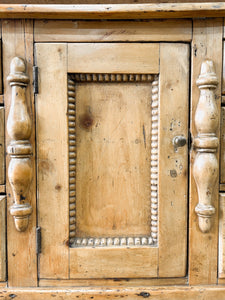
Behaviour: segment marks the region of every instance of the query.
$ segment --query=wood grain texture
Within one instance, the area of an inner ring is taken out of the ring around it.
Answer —
[[[192,24],[190,20],[152,20],[140,22],[126,21],[119,21],[115,22],[105,21],[72,21],[62,20],[58,21],[50,20],[36,20],[34,30],[34,38],[36,42],[109,42],[128,41],[132,42],[143,41],[191,41],[192,37]]]
[[[4,107],[0,107],[0,185],[5,184],[5,125],[4,127],[5,121],[5,111]]]
[[[131,73],[142,74],[154,74],[159,72],[159,44],[138,44],[140,43],[129,44],[125,43],[121,44],[115,43],[116,44],[106,43],[102,44],[98,43],[73,43],[68,45],[68,72],[79,73],[123,73],[127,74]],[[141,47],[141,54],[140,51],[140,45]]]
[[[132,279],[128,278],[124,279],[117,279],[119,278],[111,279],[77,279],[61,280],[41,279],[39,282],[39,286],[42,287],[78,287],[104,287],[138,287],[143,286],[141,287],[157,286],[186,285],[188,282],[187,276],[183,278],[148,278],[142,279],[144,278],[138,279],[140,278]]]
[[[18,232],[15,228],[13,218],[8,214],[7,230],[8,234],[8,278],[9,286],[28,286],[32,287],[37,285],[37,265],[35,249],[36,249],[35,237],[36,219],[36,180],[35,175],[36,173],[35,154],[34,150],[32,161],[33,176],[28,197],[33,208],[33,212],[29,224],[27,231],[22,233]],[[22,57],[25,61],[27,66],[27,73],[31,81],[33,80],[32,70],[33,64],[33,21],[29,20],[8,20],[2,22],[3,59],[4,77],[5,116],[6,121],[7,120],[10,106],[11,94],[11,88],[7,83],[6,78],[10,72],[9,68],[12,58],[16,56]],[[31,135],[30,142],[35,150],[35,133],[34,104],[34,99],[31,85],[28,85],[26,93],[28,111],[31,117],[33,130]],[[13,203],[13,199],[9,183],[7,179],[7,200],[9,208]],[[9,136],[6,134],[6,145],[8,145],[10,140]],[[7,155],[6,165],[6,169],[8,169],[9,158]]]
[[[159,139],[159,214],[159,277],[166,277],[170,276],[174,277],[185,276],[186,272],[187,256],[186,258],[187,236],[187,183],[188,153],[187,144],[183,147],[176,149],[172,142],[175,136],[183,136],[187,141],[188,135],[188,113],[189,65],[189,49],[188,45],[182,44],[162,44],[160,46],[160,73],[159,86],[160,94],[159,96],[160,106]]]
[[[38,201],[38,207],[39,211],[38,224],[42,229],[42,252],[40,256],[40,278],[68,278],[68,261],[69,215],[68,166],[68,136],[67,113],[67,44],[36,44],[37,64],[39,68],[40,79],[39,84],[39,93],[37,96],[36,116],[37,124],[37,157]]]
[[[225,280],[225,193],[220,193],[219,198],[219,251],[218,266],[219,278],[224,278]]]
[[[102,4],[123,4],[142,3],[189,3],[196,2],[193,0],[143,0],[94,0],[63,0],[64,5],[65,4],[97,4],[95,3]],[[62,0],[14,0],[13,3],[16,4],[62,4]],[[209,1],[203,0],[198,0],[199,3],[203,3],[208,2],[212,3],[217,2],[223,2],[223,0],[213,0]],[[9,4],[7,0],[1,0],[2,5],[3,4]]]
[[[150,236],[150,175],[151,111],[151,83],[93,83],[76,83],[76,118],[77,122],[76,131],[76,224],[76,237],[109,237]]]
[[[0,236],[0,281],[5,281],[6,279],[6,196],[0,196],[0,229],[1,227]]]
[[[220,128],[221,126],[220,141],[220,182],[221,184],[225,184],[225,107],[222,107],[221,110],[221,123]]]
[[[191,150],[190,163],[191,161],[190,180],[190,193],[189,229],[189,243],[190,247],[189,256],[189,264],[190,284],[212,284],[217,282],[217,275],[218,227],[218,182],[216,183],[216,187],[213,196],[213,205],[216,210],[214,221],[210,233],[203,234],[198,227],[197,215],[195,213],[195,208],[198,202],[197,191],[193,176],[193,164],[196,153]],[[222,60],[222,31],[223,19],[209,19],[207,20],[195,20],[193,24],[192,61],[191,104],[191,130],[192,136],[196,136],[197,132],[195,127],[194,120],[195,112],[199,97],[199,91],[195,81],[199,75],[202,62],[207,58],[212,60],[214,63],[216,73],[219,79],[222,74],[221,66]],[[215,92],[216,98],[216,104],[220,115],[220,91],[221,85],[220,81],[218,87]],[[218,136],[219,132],[217,130],[216,135]]]
[[[188,300],[210,300],[214,299],[223,300],[225,299],[225,287],[219,286],[221,287],[215,286],[216,287],[206,286],[188,287],[183,286],[179,287],[150,287],[112,288],[103,287],[95,288],[91,287],[87,288],[73,288],[62,289],[58,288],[20,289],[2,289],[1,295],[6,298],[11,298],[10,294],[15,296],[17,300],[48,300],[52,299],[57,300],[90,300],[88,299],[101,300],[113,299],[138,300],[144,298],[148,298],[156,300],[169,300],[167,299],[179,300],[183,299]]]
[[[169,4],[171,3],[133,4],[108,4],[72,5],[34,5],[6,4],[0,4],[0,18],[12,18],[51,19],[121,19],[125,20],[127,19],[170,18],[188,18],[211,17],[224,17],[225,13],[225,4],[222,2],[197,3],[177,3]]]
[[[125,249],[117,248],[84,248],[86,249],[78,248],[70,248],[70,279],[81,278],[140,278],[157,277],[158,261],[158,249],[156,248],[144,247],[140,248],[136,247],[137,248],[123,248]]]

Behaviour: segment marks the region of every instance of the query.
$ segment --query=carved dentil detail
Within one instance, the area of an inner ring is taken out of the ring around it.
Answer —
[[[213,205],[213,199],[214,191],[218,176],[218,162],[216,154],[219,142],[218,138],[216,135],[219,123],[219,116],[215,100],[215,95],[214,91],[218,83],[212,60],[207,60],[202,63],[201,69],[201,73],[196,83],[200,90],[200,96],[195,115],[195,124],[197,132],[197,136],[194,140],[194,146],[197,152],[193,168],[194,177],[196,182],[198,193],[198,204],[195,209],[199,220],[199,227],[202,232],[206,233],[210,231],[212,224],[212,217],[215,213],[215,208]]]
[[[14,218],[16,229],[19,231],[25,231],[28,225],[29,216],[32,212],[32,208],[26,199],[32,178],[32,162],[31,164],[32,147],[29,141],[31,134],[31,120],[28,112],[26,100],[26,87],[29,82],[29,79],[25,72],[26,67],[24,60],[18,57],[12,59],[10,67],[10,74],[7,79],[12,88],[12,98],[7,123],[7,130],[10,137],[11,141],[8,147],[8,153],[10,156],[10,161],[8,169],[8,176],[14,199],[14,204],[10,208],[10,213]]]

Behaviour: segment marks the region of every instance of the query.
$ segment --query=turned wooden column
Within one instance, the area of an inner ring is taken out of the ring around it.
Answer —
[[[29,78],[25,73],[26,67],[23,59],[16,57],[12,59],[10,67],[10,74],[7,79],[12,88],[12,96],[10,109],[7,122],[7,130],[11,140],[10,144],[7,149],[10,156],[10,161],[8,169],[8,175],[14,199],[14,203],[10,208],[10,213],[14,218],[16,229],[19,231],[25,231],[28,225],[29,216],[32,214],[32,208],[29,203],[27,197],[27,193],[29,189],[32,178],[32,166],[31,162],[32,148],[29,139],[31,135],[31,120],[28,113],[25,93],[27,84],[29,83]]]
[[[214,70],[214,66],[212,60],[207,60],[202,63],[200,75],[196,83],[200,90],[200,96],[195,115],[195,124],[197,132],[197,137],[194,138],[194,146],[197,152],[197,154],[194,163],[194,168],[193,170],[198,192],[198,204],[195,209],[198,216],[200,230],[205,233],[211,230],[212,217],[215,213],[215,208],[213,205],[213,197],[218,175],[218,162],[216,154],[219,142],[218,138],[216,135],[219,122],[219,117],[217,107],[215,101],[215,96],[214,91],[217,87],[218,81]]]

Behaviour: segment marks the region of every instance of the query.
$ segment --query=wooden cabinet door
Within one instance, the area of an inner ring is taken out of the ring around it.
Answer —
[[[36,63],[39,69],[39,92],[36,98],[37,143],[38,223],[42,231],[42,250],[39,261],[39,278],[65,279],[163,277],[182,277],[186,275],[187,257],[187,202],[188,180],[188,140],[189,99],[189,45],[180,43],[36,43]]]

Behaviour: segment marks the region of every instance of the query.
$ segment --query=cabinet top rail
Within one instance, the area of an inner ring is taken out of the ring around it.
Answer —
[[[158,4],[154,3],[150,4],[108,4],[110,5],[103,4],[63,5],[51,4],[47,5],[19,4],[0,4],[0,18],[19,18],[42,19],[145,19],[152,18],[156,19],[163,18],[189,18],[212,17],[225,17],[225,2],[210,2],[208,3],[164,3]]]

